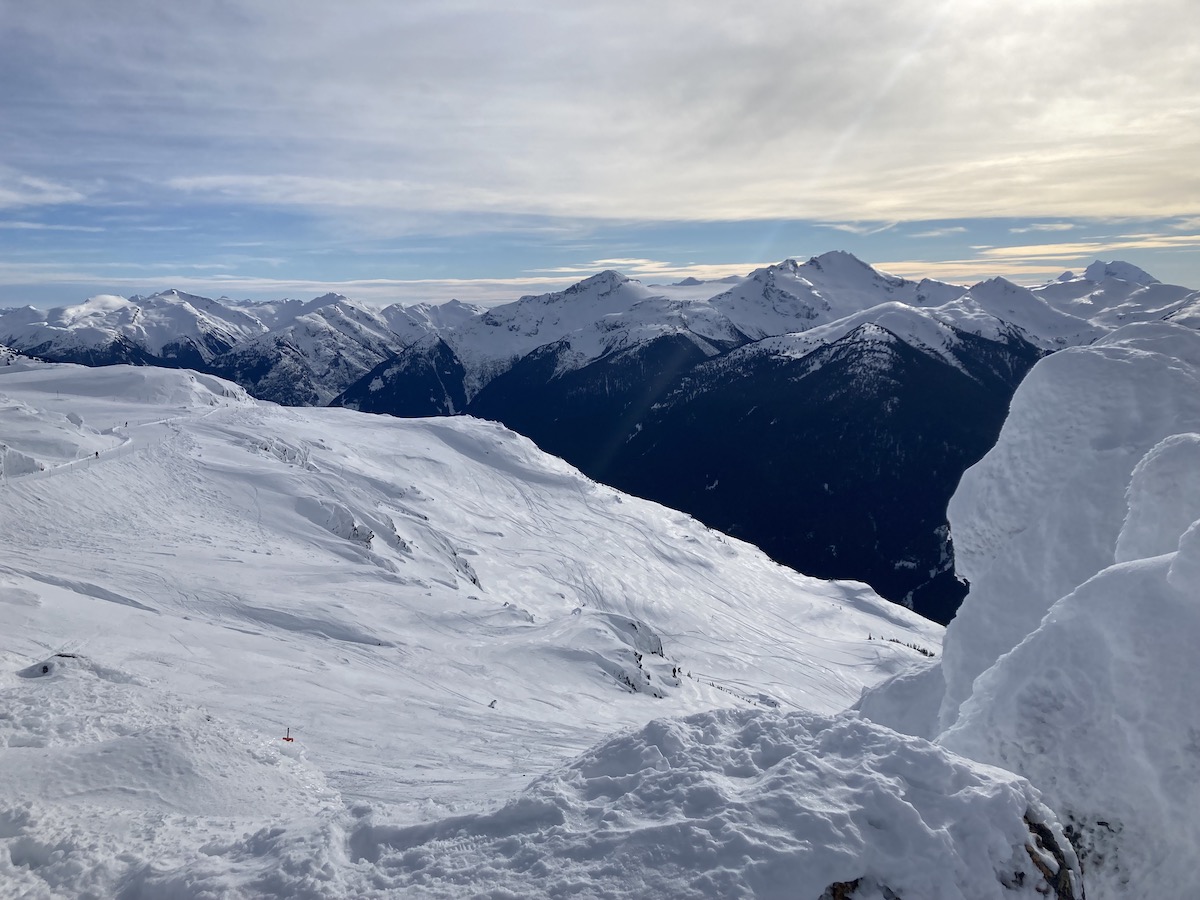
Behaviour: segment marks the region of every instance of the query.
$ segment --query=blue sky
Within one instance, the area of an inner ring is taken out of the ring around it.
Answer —
[[[743,273],[761,264],[843,248],[890,272],[968,283],[995,274],[1035,283],[1098,258],[1131,260],[1164,280],[1200,288],[1200,21],[1190,2],[923,0],[839,0],[549,3],[544,0],[405,2],[223,2],[98,4],[76,0],[39,4],[0,0],[0,122],[0,305],[72,303],[95,293],[148,293],[171,287],[214,296],[263,299],[338,291],[370,302],[504,299],[558,287],[607,267],[653,283]]]

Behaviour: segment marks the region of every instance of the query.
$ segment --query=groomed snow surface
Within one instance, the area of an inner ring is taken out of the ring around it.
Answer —
[[[394,420],[339,410],[293,410],[257,403],[229,383],[183,371],[17,363],[0,369],[0,414],[10,451],[29,461],[0,478],[0,896],[94,898],[664,896],[1036,897],[1049,879],[1073,897],[1073,860],[1060,828],[1026,781],[840,712],[881,680],[940,650],[941,630],[857,584],[806,579],[680,514],[597,485],[500,426],[467,419]]]

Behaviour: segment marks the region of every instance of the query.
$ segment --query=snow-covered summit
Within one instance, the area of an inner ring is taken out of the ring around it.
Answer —
[[[1045,349],[1055,349],[1087,343],[1104,333],[1103,328],[1077,316],[1061,312],[1032,290],[1018,285],[1002,277],[995,277],[974,285],[950,305],[962,307],[967,311],[979,311],[990,317],[1018,328],[1029,341]]]
[[[1083,277],[1095,282],[1100,282],[1110,279],[1117,279],[1141,285],[1157,284],[1159,280],[1137,266],[1127,262],[1117,260],[1106,262],[1097,259],[1086,268]]]
[[[266,330],[265,326],[252,316],[225,307],[215,301],[175,291],[144,297],[127,298],[111,295],[97,295],[79,304],[45,310],[28,307],[0,314],[0,340],[37,355],[66,359],[82,354],[113,352],[115,361],[130,361],[120,357],[132,352],[163,361],[179,360],[184,363],[203,364],[236,344]]]

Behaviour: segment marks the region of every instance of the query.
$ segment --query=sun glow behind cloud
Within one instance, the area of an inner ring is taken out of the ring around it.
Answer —
[[[1067,0],[1063,2],[766,0],[747,9],[712,0],[653,5],[636,0],[562,6],[539,0],[501,5],[476,0],[287,4],[162,4],[136,0],[111,5],[67,0],[54,4],[10,4],[0,36],[0,120],[0,245],[14,278],[34,279],[65,261],[86,286],[135,285],[142,266],[186,259],[230,272],[229,290],[257,292],[289,268],[295,285],[537,283],[601,258],[621,259],[646,278],[705,277],[844,245],[865,257],[982,273],[989,262],[1035,276],[1079,251],[1153,253],[1200,284],[1200,265],[1181,262],[1200,214],[1200,83],[1195,77],[1200,21],[1189,0]],[[121,277],[94,283],[102,264],[124,258],[135,264]],[[1028,239],[1012,246],[977,224],[989,218]],[[231,248],[269,242],[264,253],[234,259]],[[1077,242],[1035,244],[1069,230]]]

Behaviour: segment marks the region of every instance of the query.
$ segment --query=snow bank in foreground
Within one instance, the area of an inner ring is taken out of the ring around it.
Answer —
[[[1062,819],[1082,860],[1090,899],[1196,896],[1195,855],[1200,839],[1200,701],[1191,679],[1200,642],[1200,332],[1164,322],[1125,327],[1092,346],[1063,352],[1039,362],[1019,389],[997,447],[965,475],[949,511],[963,570],[973,583],[970,595],[947,631],[940,669],[936,665],[868,691],[859,704],[865,716],[917,733],[928,728],[932,699],[943,692],[941,745],[976,760],[1003,767],[1028,778]]]
[[[248,734],[127,674],[79,656],[57,653],[0,677],[0,894],[33,898],[310,898],[646,896],[957,900],[1081,898],[1079,864],[1061,827],[1025,779],[963,759],[918,738],[903,737],[856,716],[724,710],[652,722],[636,732],[605,741],[536,781],[498,810],[413,825],[393,825],[387,812],[363,802],[348,807],[293,743]]]
[[[1085,863],[1089,898],[1193,896],[1196,888],[1195,854],[1200,842],[1200,701],[1193,679],[1196,646],[1200,646],[1200,577],[1200,540],[1185,540],[1177,553],[1111,566],[1054,605],[1039,628],[977,680],[974,694],[963,706],[957,725],[939,739],[951,750],[1022,773],[1038,786],[1046,800],[1072,828]],[[1187,533],[1200,537],[1200,526]]]
[[[852,715],[833,717],[724,710],[650,723],[639,731],[607,741],[535,783],[517,799],[493,813],[404,828],[366,823],[350,839],[354,855],[378,866],[377,883],[410,896],[559,897],[578,893],[615,898],[667,897],[938,898],[1080,897],[1077,861],[1060,828],[1026,780],[971,763],[922,740],[899,735]]]
[[[997,446],[966,473],[949,507],[958,571],[972,583],[970,593],[947,630],[943,660],[946,694],[941,713],[942,728],[952,724],[976,677],[1034,630],[1052,604],[1116,559],[1117,543],[1127,512],[1126,493],[1134,468],[1162,439],[1183,432],[1200,431],[1200,332],[1181,325],[1159,322],[1126,326],[1087,347],[1064,350],[1038,362],[1017,391]],[[1195,471],[1180,473],[1179,485],[1194,483]],[[1134,519],[1146,519],[1139,509]]]

